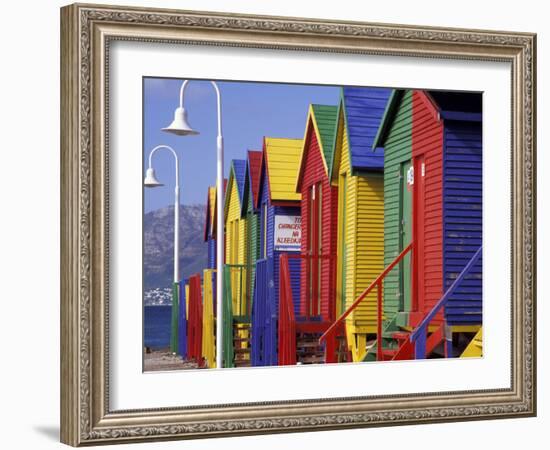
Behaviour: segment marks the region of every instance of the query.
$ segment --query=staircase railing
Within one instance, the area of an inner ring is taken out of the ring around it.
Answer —
[[[479,248],[452,284],[432,309],[423,319],[413,332],[411,333],[409,341],[414,344],[415,354],[415,359],[425,359],[426,355],[426,346],[428,326],[439,310],[445,306],[450,298],[464,279],[475,265],[479,259],[482,253],[482,245]]]
[[[374,288],[377,287],[377,360],[383,360],[382,336],[383,303],[382,294],[383,282],[388,273],[413,249],[413,243],[411,242],[378,276],[357,298],[349,308],[336,319],[336,320],[319,339],[319,342],[328,341],[329,338],[333,339],[335,338],[335,334],[342,325],[344,320],[351,314]]]
[[[283,253],[280,257],[279,294],[279,312],[278,335],[279,346],[278,361],[279,365],[296,365],[296,324],[291,283],[288,253]]]

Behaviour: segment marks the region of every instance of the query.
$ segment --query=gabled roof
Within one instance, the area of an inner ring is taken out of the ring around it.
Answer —
[[[392,92],[390,88],[364,87],[343,87],[341,91],[340,111],[344,116],[344,125],[348,138],[351,166],[354,171],[374,170],[381,170],[384,166],[384,155],[383,148],[372,147]],[[331,159],[331,169],[334,161]]]
[[[271,201],[300,201],[301,195],[295,191],[295,183],[298,172],[303,141],[302,139],[296,139],[264,137],[262,174],[267,175],[267,182]]]
[[[216,186],[210,186],[208,192],[208,197],[207,202],[210,202],[207,205],[207,221],[209,214],[210,226],[210,232],[211,236],[215,237],[216,233],[216,225],[217,219],[216,221],[217,207],[217,190]],[[228,179],[224,179],[224,193],[226,192],[227,184]],[[206,229],[206,223],[205,226]]]
[[[209,186],[207,193],[207,199],[205,211],[204,239],[206,242],[210,236],[212,236],[213,223],[215,215],[215,210],[216,190],[215,186]]]
[[[443,119],[451,120],[474,121],[482,121],[482,93],[460,92],[436,91],[427,91],[419,90],[414,92],[420,93],[420,99],[427,104],[429,108],[438,120]],[[394,89],[392,92],[374,141],[372,147],[378,147],[383,146],[386,140],[394,118],[399,108],[399,105],[405,91],[404,89]]]
[[[337,125],[338,107],[333,105],[325,105],[311,104],[309,109],[303,141],[303,146],[300,157],[299,170],[295,186],[296,191],[300,190],[301,179],[305,168],[307,145],[308,147],[308,137],[312,131],[315,133],[320,148],[323,161],[327,175],[329,174],[329,166],[333,158],[335,146],[335,137]]]
[[[244,198],[245,186],[246,164],[246,160],[233,159],[231,162],[230,167],[229,177],[227,185],[226,190],[225,201],[224,210],[225,208],[225,214],[227,214],[228,203],[231,196],[231,190],[234,182],[236,184],[241,212],[242,213],[243,202]]]
[[[313,124],[318,134],[319,141],[325,160],[327,163],[332,160],[335,144],[336,120],[338,108],[337,106],[312,104]]]
[[[248,154],[247,163],[247,180],[249,188],[249,192],[252,196],[252,203],[255,209],[258,202],[259,193],[260,189],[260,181],[262,158],[262,151],[254,151],[250,150],[246,153]]]

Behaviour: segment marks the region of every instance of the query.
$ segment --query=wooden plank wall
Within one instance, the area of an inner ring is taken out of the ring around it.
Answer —
[[[424,177],[424,207],[424,229],[413,229],[413,240],[419,244],[422,240],[424,249],[422,258],[423,270],[418,271],[419,282],[417,286],[419,311],[426,313],[430,311],[440,299],[443,293],[443,121],[434,113],[435,109],[426,99],[424,92],[414,91],[413,96],[413,119],[412,152],[413,158],[424,155],[425,172]],[[415,183],[420,180],[423,174],[414,172]],[[442,320],[442,314],[437,314],[434,324]]]
[[[337,186],[332,186],[321,154],[320,148],[314,128],[310,126],[307,137],[305,160],[305,167],[301,184],[302,244],[302,253],[307,254],[308,248],[309,205],[310,199],[309,191],[312,185],[320,182],[322,186],[322,217],[321,236],[324,255],[332,255],[332,259],[323,260],[321,266],[321,314],[324,320],[334,320],[335,312],[335,297],[334,293],[336,278],[335,266],[336,262],[338,191]],[[306,314],[307,288],[307,275],[302,277],[301,284],[300,314]],[[306,274],[305,262],[302,262],[302,273]]]
[[[384,151],[385,164],[384,175],[384,266],[389,265],[398,255],[400,251],[399,245],[400,231],[399,213],[400,205],[400,164],[411,159],[412,145],[412,91],[405,91],[394,120],[389,131],[385,144]],[[385,277],[384,288],[384,310],[386,318],[392,318],[399,310],[399,297],[400,293],[399,278],[399,265]]]
[[[444,168],[445,172],[444,185],[444,213],[445,217],[444,232],[444,281],[446,289],[461,271],[482,243],[482,126],[480,122],[446,121],[445,134]],[[451,325],[469,325],[482,323],[482,261],[481,258],[472,271],[449,301],[446,311],[446,317]]]

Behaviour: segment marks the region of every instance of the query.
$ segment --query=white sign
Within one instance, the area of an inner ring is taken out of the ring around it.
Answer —
[[[407,184],[410,186],[414,184],[414,167],[412,166],[408,169],[407,174]]]
[[[301,216],[292,216],[276,215],[274,223],[275,228],[274,233],[274,249],[281,251],[300,251],[301,245]]]

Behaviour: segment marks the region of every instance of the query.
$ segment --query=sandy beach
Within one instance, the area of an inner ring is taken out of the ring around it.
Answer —
[[[155,371],[181,370],[186,369],[195,369],[199,368],[196,362],[187,360],[182,360],[180,356],[174,355],[167,349],[151,350],[148,352],[144,350],[144,372]]]

